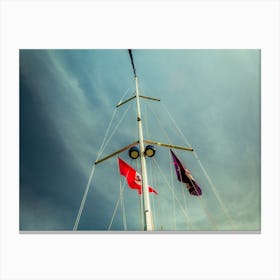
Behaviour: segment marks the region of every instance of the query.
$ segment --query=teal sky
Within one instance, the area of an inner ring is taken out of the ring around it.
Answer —
[[[20,230],[72,230],[89,175],[116,105],[126,92],[125,100],[134,94],[134,78],[127,50],[20,50]],[[188,144],[178,133],[169,116],[168,111],[195,151],[214,184],[233,221],[235,228],[239,230],[260,230],[261,225],[260,214],[260,78],[261,50],[241,50],[133,50],[134,58],[141,94],[161,98],[160,103],[143,100],[142,105],[145,138],[184,146]],[[155,159],[161,168],[162,174],[155,167],[155,160],[147,159],[149,182],[159,193],[157,197],[151,195],[156,228],[166,230],[213,230],[213,224],[219,230],[231,230],[232,226],[221,208],[203,171],[192,153],[180,151],[176,153],[192,174],[203,190],[202,202],[186,193],[184,184],[177,182],[171,164],[169,149],[157,148]],[[79,225],[79,230],[107,230],[119,193],[120,178],[115,157],[97,166]],[[102,155],[106,155],[137,140],[135,101],[118,108],[112,131],[124,114],[128,110],[117,131]],[[128,230],[139,230],[139,198],[137,193],[125,186],[124,200]],[[163,177],[168,178],[176,196],[187,210],[190,221],[186,220]],[[119,207],[111,230],[123,230],[122,212]],[[125,152],[119,156],[130,163],[129,155]],[[132,162],[135,169],[138,163]]]

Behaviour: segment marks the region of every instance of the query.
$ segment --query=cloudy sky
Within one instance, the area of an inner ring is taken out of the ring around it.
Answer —
[[[145,138],[185,146],[191,145],[197,154],[177,150],[177,155],[192,174],[202,189],[203,195],[201,199],[189,195],[183,184],[176,181],[169,150],[158,146],[154,159],[147,159],[149,184],[158,191],[158,195],[150,194],[156,230],[260,230],[260,72],[261,50],[133,50],[134,60],[139,81],[140,94],[160,98],[160,102],[141,100]],[[111,119],[112,123],[107,139],[113,134],[101,157],[137,140],[135,100],[116,109],[118,102],[134,95],[135,90],[133,73],[127,50],[20,50],[20,219],[19,224],[20,230],[72,230],[89,176]],[[124,181],[119,175],[116,156],[96,166],[78,229],[83,230],[107,230]],[[110,230],[142,230],[138,193],[124,185],[124,208],[120,203]],[[129,159],[125,151],[119,156],[140,171],[140,163]],[[178,127],[184,135],[178,134]]]

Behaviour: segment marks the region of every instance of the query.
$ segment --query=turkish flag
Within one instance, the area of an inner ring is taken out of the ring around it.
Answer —
[[[141,175],[129,165],[124,161],[120,158],[118,156],[118,161],[120,174],[124,176],[126,178],[128,186],[133,189],[137,189],[138,190],[138,194],[142,194],[142,182]],[[154,189],[149,186],[149,192],[154,192],[152,193],[158,194]]]

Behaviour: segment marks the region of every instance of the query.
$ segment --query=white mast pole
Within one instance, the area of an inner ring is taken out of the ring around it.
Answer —
[[[142,192],[143,198],[144,212],[144,216],[145,230],[150,231],[154,230],[150,202],[147,173],[146,167],[145,152],[143,134],[142,123],[140,106],[140,102],[138,84],[138,79],[136,75],[135,76],[136,94],[137,114],[138,132],[139,136],[140,156],[142,172]]]

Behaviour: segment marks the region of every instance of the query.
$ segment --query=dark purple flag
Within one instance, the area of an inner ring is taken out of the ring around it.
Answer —
[[[198,184],[195,181],[190,172],[190,171],[185,168],[177,157],[172,150],[170,150],[173,160],[174,165],[178,180],[181,182],[186,183],[187,189],[188,189],[190,194],[193,195],[198,196],[202,195],[202,191]]]

